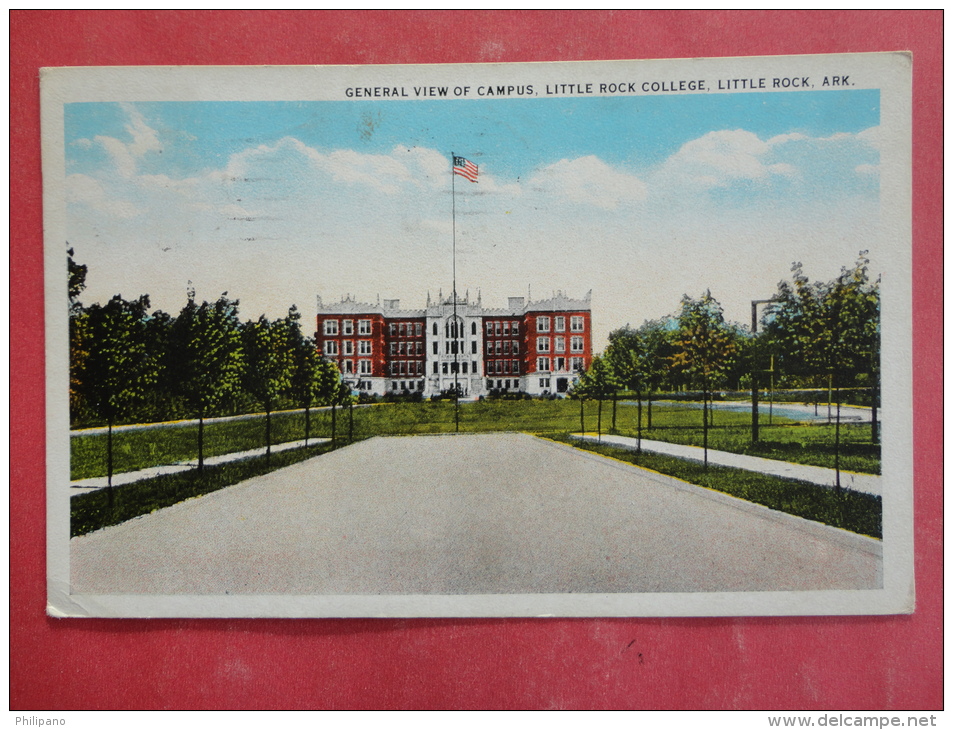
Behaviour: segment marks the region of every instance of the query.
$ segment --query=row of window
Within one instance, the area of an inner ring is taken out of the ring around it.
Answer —
[[[485,325],[486,327],[486,334],[488,337],[497,336],[517,336],[519,333],[519,321],[487,321]]]
[[[324,336],[334,336],[341,334],[348,336],[354,334],[354,320],[345,319],[341,321],[328,319],[323,322]],[[359,335],[371,335],[371,319],[362,319],[358,320],[357,331]]]
[[[537,358],[537,371],[542,372],[580,372],[584,370],[584,360],[580,357],[565,358],[559,357],[555,358],[543,357]]]
[[[499,340],[494,342],[487,342],[485,353],[487,356],[498,355],[515,355],[519,354],[519,341],[505,341]]]
[[[584,340],[582,336],[572,336],[570,339],[570,351],[574,353],[580,353],[584,352]],[[550,352],[550,337],[537,337],[537,352],[544,353]],[[554,352],[558,353],[562,353],[566,351],[566,338],[557,336],[553,338]]]
[[[327,356],[336,356],[340,354],[347,355],[354,355],[354,340],[346,340],[341,342],[342,349],[339,352],[339,342],[332,340],[325,340],[323,347],[323,353]],[[357,343],[357,355],[372,355],[372,340],[359,340]]]
[[[401,356],[424,355],[423,341],[391,342],[389,350],[391,356]]]
[[[372,375],[372,360],[357,360],[357,373],[364,375]],[[354,362],[350,360],[344,360],[340,365],[342,373],[347,375],[355,373],[354,366]]]
[[[323,324],[324,336],[353,335],[355,331],[355,320],[349,319],[340,320],[334,319],[326,319]],[[519,336],[519,321],[486,321],[486,336]],[[536,321],[537,332],[547,332],[551,331],[560,332],[566,331],[566,316],[537,316]],[[389,333],[391,337],[404,336],[423,336],[423,324],[419,322],[389,323]],[[448,322],[445,326],[447,338],[463,337],[463,323]],[[372,320],[360,318],[357,322],[357,335],[368,335],[372,334]],[[584,332],[584,316],[570,316],[570,332]],[[476,335],[476,322],[471,322],[471,335]],[[433,335],[437,336],[438,332],[437,323],[433,323]]]
[[[536,323],[537,332],[550,332],[551,319],[549,316],[537,316]],[[570,330],[573,332],[580,332],[584,331],[584,317],[580,316],[572,316],[570,319]],[[566,316],[553,316],[553,331],[562,332],[566,330]]]
[[[520,360],[495,360],[486,362],[486,375],[503,374],[514,374],[518,375],[520,372]]]
[[[424,375],[424,361],[399,361],[389,363],[389,372],[390,376],[419,375]]]

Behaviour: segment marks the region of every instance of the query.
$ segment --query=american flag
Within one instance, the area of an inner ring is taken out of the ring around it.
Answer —
[[[467,159],[462,157],[453,156],[453,173],[463,177],[474,183],[478,182],[478,166]]]

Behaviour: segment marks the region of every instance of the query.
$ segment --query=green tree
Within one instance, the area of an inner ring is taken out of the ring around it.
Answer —
[[[68,248],[68,289],[69,311],[69,403],[71,424],[76,424],[84,419],[85,402],[83,395],[83,379],[88,355],[89,317],[79,298],[85,287],[87,267],[76,263],[73,257],[74,253],[72,248]]]
[[[341,380],[339,371],[334,363],[323,359],[318,352],[314,339],[302,337],[294,341],[294,361],[291,392],[297,404],[305,409],[305,442],[307,446],[310,436],[310,411],[316,404],[330,401]]]
[[[693,299],[684,295],[673,344],[676,348],[671,360],[672,366],[685,374],[692,385],[701,389],[703,397],[703,428],[704,462],[707,469],[708,432],[710,421],[709,410],[712,389],[720,383],[733,363],[738,351],[736,330],[725,322],[721,306],[708,290],[700,299]]]
[[[840,388],[866,381],[871,388],[872,422],[877,423],[876,404],[879,392],[880,328],[880,280],[870,281],[868,251],[861,251],[853,267],[844,267],[834,281],[810,283],[799,261],[792,266],[793,280],[780,282],[775,300],[763,318],[764,339],[789,370],[804,375],[824,378],[836,405],[835,436],[835,468],[839,487],[840,417]],[[878,440],[878,432],[875,424],[872,428],[872,440]]]
[[[117,420],[134,415],[136,408],[146,399],[149,387],[159,378],[159,359],[156,352],[149,348],[146,327],[149,299],[147,295],[129,302],[117,294],[103,306],[95,304],[85,311],[85,352],[80,387],[85,401],[107,424],[107,464],[108,484],[111,488],[113,464],[112,451],[112,429]]]
[[[650,322],[646,322],[640,329],[633,329],[627,325],[609,334],[609,345],[605,353],[605,357],[621,386],[626,389],[635,392],[637,400],[637,449],[641,452],[642,426],[642,408],[643,394],[657,387],[665,371],[661,355],[662,345],[668,342],[661,328]],[[613,428],[616,423],[613,417]]]
[[[171,339],[177,387],[194,415],[199,418],[198,443],[198,469],[204,468],[204,420],[214,412],[224,400],[239,391],[244,366],[237,300],[229,300],[226,292],[214,303],[204,302],[200,305],[196,303],[194,290],[190,290],[187,303],[174,322]]]
[[[613,396],[619,387],[619,381],[608,360],[603,356],[596,355],[592,359],[589,369],[578,380],[573,392],[582,399],[588,398],[597,400],[598,405],[597,428],[598,437],[601,442],[602,424],[602,404],[605,399]]]
[[[279,320],[272,322],[262,315],[257,321],[246,323],[242,328],[242,339],[245,364],[242,381],[246,389],[255,396],[264,407],[266,414],[266,458],[270,459],[271,449],[271,416],[280,396],[291,388],[294,362],[294,355],[289,329],[298,326],[296,321]]]

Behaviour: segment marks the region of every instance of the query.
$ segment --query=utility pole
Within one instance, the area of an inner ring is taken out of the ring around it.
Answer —
[[[759,304],[767,304],[773,302],[773,298],[763,300],[751,300],[751,307],[752,358],[751,382],[752,398],[752,443],[757,443],[759,440],[759,389],[757,349],[757,327],[758,323],[757,308]]]

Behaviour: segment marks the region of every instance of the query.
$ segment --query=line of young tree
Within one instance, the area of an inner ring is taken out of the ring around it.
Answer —
[[[635,327],[626,326],[609,333],[609,345],[603,355],[594,357],[589,370],[580,378],[573,392],[577,397],[600,401],[599,430],[601,435],[601,401],[614,400],[617,393],[625,390],[638,398],[638,437],[641,442],[642,400],[647,399],[650,429],[652,396],[690,388],[700,392],[706,451],[713,393],[721,390],[750,389],[753,373],[771,372],[779,387],[827,389],[839,407],[841,389],[848,387],[865,389],[875,410],[879,394],[880,329],[880,279],[870,280],[868,252],[862,251],[853,267],[844,267],[833,281],[811,283],[799,262],[792,265],[792,281],[780,281],[777,291],[763,311],[758,332],[725,319],[721,305],[707,290],[700,298],[683,297],[679,313]],[[875,425],[872,440],[878,440]]]
[[[335,364],[324,360],[318,353],[313,339],[302,334],[299,311],[292,305],[286,317],[273,320],[264,317],[244,322],[239,320],[238,302],[223,293],[216,301],[199,303],[190,288],[185,305],[176,317],[160,310],[151,311],[148,294],[130,301],[117,294],[104,304],[83,305],[78,299],[85,287],[86,267],[75,262],[69,249],[70,426],[107,425],[110,443],[114,424],[197,418],[199,467],[204,463],[203,443],[205,418],[265,411],[267,455],[271,447],[271,412],[287,408],[305,408],[305,438],[310,439],[310,409],[319,405],[342,405],[352,398]]]

